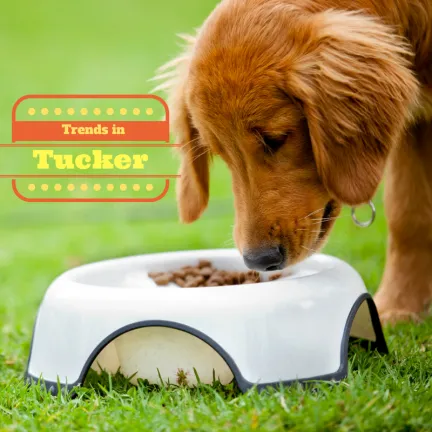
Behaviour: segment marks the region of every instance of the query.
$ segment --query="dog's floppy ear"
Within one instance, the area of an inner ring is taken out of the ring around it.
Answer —
[[[189,67],[196,39],[193,35],[179,35],[182,40],[186,42],[186,47],[181,55],[159,69],[159,74],[153,80],[163,80],[163,83],[156,87],[153,91],[163,90],[168,91],[169,97],[168,104],[170,108],[171,128],[175,135],[176,143],[182,145],[180,152],[181,154],[180,178],[177,182],[177,200],[180,218],[183,223],[192,223],[199,218],[207,206],[209,197],[209,157],[196,128],[192,124],[186,100],[186,86],[188,81]]]
[[[291,67],[290,88],[303,102],[309,128],[313,150],[319,174],[330,195],[344,204],[359,205],[372,199],[381,180],[389,151],[399,140],[415,105],[419,90],[417,82],[409,68],[410,50],[401,38],[396,35],[391,28],[377,20],[362,14],[335,10],[312,15],[310,21],[311,32],[308,44]]]
[[[178,142],[182,144],[181,151],[181,157],[180,178],[177,183],[177,197],[180,219],[185,223],[191,223],[198,219],[207,207],[209,196],[209,157],[207,149],[202,146],[201,139],[196,129],[192,126],[187,109],[184,102],[179,104],[175,108],[175,118],[173,121],[173,127],[177,137]]]

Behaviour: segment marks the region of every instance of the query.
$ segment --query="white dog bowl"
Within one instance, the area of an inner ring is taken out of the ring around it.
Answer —
[[[254,385],[259,387],[312,380],[340,380],[347,375],[349,337],[363,339],[382,352],[388,352],[375,306],[361,278],[355,270],[341,260],[323,255],[316,255],[290,270],[280,280],[249,285],[186,289],[175,286],[159,287],[148,277],[147,272],[173,270],[186,265],[196,265],[199,259],[209,259],[217,269],[247,271],[237,250],[211,250],[155,254],[119,259],[87,265],[68,271],[53,282],[46,294],[37,317],[26,375],[30,381],[42,380],[53,393],[57,391],[57,383],[69,389],[82,384],[89,368],[115,373],[119,370],[126,376],[146,379],[151,383],[169,382],[193,385],[197,383],[195,371],[202,383],[212,383],[215,378],[225,384],[235,379],[243,392]]]

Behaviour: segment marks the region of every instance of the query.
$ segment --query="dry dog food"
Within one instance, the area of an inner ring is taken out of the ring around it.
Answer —
[[[206,260],[202,260],[195,266],[185,266],[175,271],[163,272],[157,272],[149,273],[149,277],[154,280],[157,285],[164,286],[170,283],[174,283],[183,288],[212,287],[230,285],[253,284],[263,282],[259,273],[255,271],[241,272],[218,270],[213,267],[212,263]],[[268,279],[272,280],[276,280],[280,278],[282,274],[275,274]]]

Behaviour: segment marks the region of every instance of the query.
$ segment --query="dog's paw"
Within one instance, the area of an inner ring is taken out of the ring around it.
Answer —
[[[382,309],[378,308],[379,315],[382,325],[388,325],[393,326],[401,322],[407,322],[418,323],[422,322],[422,317],[417,313],[401,309]]]
[[[394,325],[401,322],[421,323],[428,314],[429,307],[425,306],[431,302],[425,300],[422,296],[414,297],[412,292],[409,296],[402,296],[398,290],[397,292],[394,285],[390,291],[385,284],[383,285],[374,297],[374,300],[377,308],[381,323],[384,325]],[[394,295],[396,291],[399,295]]]

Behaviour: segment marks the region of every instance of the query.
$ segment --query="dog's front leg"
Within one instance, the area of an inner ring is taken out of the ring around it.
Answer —
[[[391,156],[386,182],[386,210],[389,226],[389,237],[386,267],[380,289],[375,298],[382,321],[392,323],[404,320],[420,320],[423,315],[428,312],[432,298],[432,123],[420,123],[407,131],[402,141]]]

